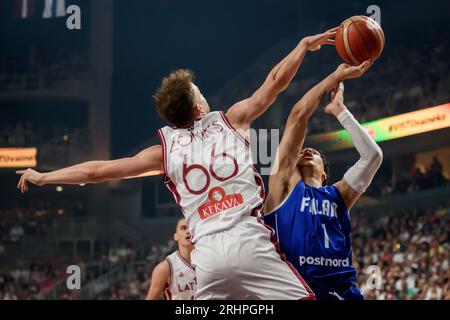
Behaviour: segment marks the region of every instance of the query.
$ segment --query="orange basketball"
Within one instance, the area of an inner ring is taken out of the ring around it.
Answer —
[[[367,60],[372,59],[375,61],[381,54],[384,48],[385,41],[384,32],[378,23],[374,20],[365,16],[354,16],[347,19],[339,26],[336,36],[335,43],[338,54],[349,64],[354,65],[358,65]]]

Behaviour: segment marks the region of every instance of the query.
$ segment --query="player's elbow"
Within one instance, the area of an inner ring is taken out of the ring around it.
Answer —
[[[308,116],[305,110],[306,110],[306,107],[301,103],[297,103],[297,104],[292,110],[289,117],[291,118],[291,120],[296,122],[297,123],[302,124],[302,123],[306,125],[306,124],[308,120]]]
[[[97,183],[101,182],[102,179],[99,173],[99,172],[92,168],[87,168],[83,174],[85,178],[85,180],[89,183]]]
[[[376,144],[375,143],[375,148],[373,148],[372,152],[371,152],[369,160],[373,165],[374,166],[378,168],[381,166],[383,159],[383,153],[380,147]]]
[[[291,78],[288,74],[284,73],[277,72],[273,72],[269,75],[269,79],[271,83],[271,87],[272,87],[274,92],[278,94],[287,89],[291,80]]]
[[[82,174],[84,178],[85,181],[89,183],[100,183],[105,181],[104,175],[102,174],[102,170],[101,165],[95,162],[92,162],[83,170]]]

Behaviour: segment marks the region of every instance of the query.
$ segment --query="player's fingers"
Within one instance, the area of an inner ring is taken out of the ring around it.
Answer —
[[[333,39],[329,39],[327,38],[325,42],[325,44],[335,45],[335,40]]]
[[[326,31],[325,33],[336,33],[339,28],[340,27],[335,27],[333,28],[332,28]]]
[[[21,189],[25,180],[25,178],[26,177],[22,176],[19,182],[19,188]]]
[[[21,177],[18,182],[17,187],[17,189],[20,189],[22,178],[23,177]]]
[[[367,61],[363,63],[363,71],[366,71],[372,64],[372,62],[371,61]]]
[[[19,170],[15,172],[17,173],[16,174],[20,175],[26,172],[23,170]]]

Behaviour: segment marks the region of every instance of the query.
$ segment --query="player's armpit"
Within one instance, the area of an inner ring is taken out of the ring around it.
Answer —
[[[355,190],[343,180],[342,180],[334,184],[334,185],[338,190],[348,210],[350,210],[356,203],[357,201],[361,196],[363,194]]]
[[[156,266],[152,273],[149,291],[146,297],[146,300],[160,300],[163,295],[164,291],[170,283],[171,271],[170,266],[167,260],[164,260]]]
[[[301,175],[296,169],[299,154],[304,142],[306,134],[307,126],[306,120],[300,120],[290,116],[287,123],[286,128],[276,154],[275,163],[272,169],[269,179],[269,192],[265,202],[264,211],[266,214],[271,212],[280,204],[281,204],[288,195],[292,187],[290,183],[292,180],[297,181],[301,179]]]

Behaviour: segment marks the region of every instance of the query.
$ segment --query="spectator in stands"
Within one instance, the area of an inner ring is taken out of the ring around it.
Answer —
[[[23,227],[19,224],[17,224],[10,230],[9,235],[9,239],[10,243],[17,244],[21,243],[22,239],[24,235],[24,231]]]

